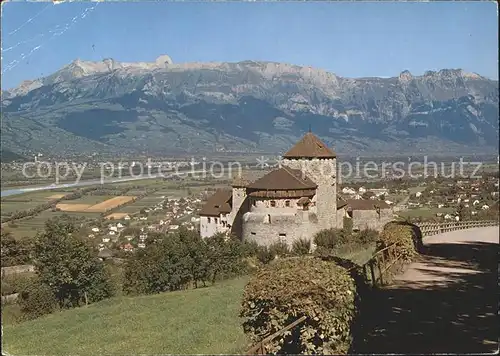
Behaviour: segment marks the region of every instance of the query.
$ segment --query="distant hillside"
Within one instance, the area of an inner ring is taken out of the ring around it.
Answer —
[[[406,70],[394,78],[346,78],[318,69],[280,63],[247,61],[236,63],[192,63],[174,64],[168,56],[162,56],[152,63],[122,63],[109,58],[101,62],[75,61],[49,76],[24,83],[12,90],[2,92],[2,145],[17,154],[90,152],[149,153],[273,152],[280,153],[287,149],[311,126],[314,132],[341,154],[427,154],[494,153],[498,151],[499,125],[498,82],[458,69],[445,69],[415,77]]]
[[[1,162],[8,163],[8,162],[19,161],[25,161],[27,160],[26,157],[20,155],[8,150],[3,149],[0,151],[1,157]]]

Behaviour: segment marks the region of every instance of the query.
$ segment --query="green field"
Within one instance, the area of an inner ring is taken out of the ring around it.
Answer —
[[[436,213],[441,213],[445,214],[454,212],[456,209],[448,207],[446,208],[427,208],[411,209],[404,211],[399,212],[398,215],[402,216],[403,217],[420,217],[425,218],[436,217]]]
[[[118,213],[128,213],[130,214],[138,212],[142,209],[144,208],[148,208],[164,200],[160,197],[162,196],[150,195],[152,196],[147,196],[141,199],[120,208],[113,212]]]
[[[35,320],[17,324],[3,325],[3,350],[15,355],[44,354],[58,355],[81,354],[93,355],[102,354],[205,354],[242,353],[249,346],[238,317],[242,294],[247,278],[242,278],[219,283],[211,287],[146,296],[134,297],[118,297],[89,306],[52,314]]]
[[[2,217],[18,211],[28,210],[35,207],[49,202],[54,199],[48,198],[56,194],[63,194],[62,192],[48,191],[38,191],[36,192],[29,192],[9,197],[5,197],[1,199],[1,207]]]
[[[46,221],[52,218],[64,215],[79,217],[93,218],[97,218],[101,215],[98,213],[63,212],[59,211],[57,212],[53,212],[50,210],[46,210],[30,219],[23,219],[15,221],[15,226],[17,227],[13,227],[7,223],[5,229],[13,234],[13,236],[17,238],[28,237],[33,237],[44,228]]]
[[[61,203],[66,204],[87,204],[92,205],[100,203],[104,201],[115,197],[116,196],[92,195],[85,195],[80,198],[72,200],[66,200],[61,202]]]

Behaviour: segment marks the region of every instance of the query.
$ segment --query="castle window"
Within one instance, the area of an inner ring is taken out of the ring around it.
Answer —
[[[270,214],[267,214],[264,219],[264,223],[271,223],[271,219]]]
[[[257,234],[255,232],[251,232],[251,235],[255,236]]]
[[[288,200],[285,201],[285,206],[288,207],[290,207],[290,201]]]
[[[276,201],[272,200],[271,201],[270,203],[271,207],[276,207]]]
[[[257,204],[257,201],[255,200],[252,201],[254,208]]]
[[[280,233],[279,235],[280,239],[282,237],[286,237],[286,233]]]
[[[207,219],[208,224],[209,223],[211,223],[211,219],[209,216]]]
[[[215,219],[215,223],[218,223],[218,219],[216,217]]]

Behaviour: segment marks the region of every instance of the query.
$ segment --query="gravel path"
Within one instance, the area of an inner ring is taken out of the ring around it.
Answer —
[[[425,252],[401,274],[395,278],[392,285],[375,292],[371,297],[370,304],[363,312],[365,316],[361,326],[362,332],[355,344],[355,352],[366,353],[486,353],[497,351],[499,330],[496,317],[498,308],[498,257],[499,227],[487,227],[450,232],[425,238]]]
[[[455,278],[455,274],[476,274],[485,272],[472,260],[458,261],[454,258],[450,259],[447,255],[431,253],[420,257],[417,261],[409,265],[403,274],[397,276],[394,280],[394,286],[413,288],[424,288],[427,286],[445,285]],[[478,244],[499,244],[499,226],[494,227],[478,228],[454,231],[428,237],[424,239],[424,244],[429,251],[446,249],[446,245],[450,245],[450,249],[459,244],[465,245]]]

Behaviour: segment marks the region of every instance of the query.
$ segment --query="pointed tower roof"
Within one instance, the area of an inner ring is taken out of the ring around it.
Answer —
[[[332,150],[328,148],[326,144],[322,142],[319,138],[310,132],[309,132],[287,152],[285,154],[282,158],[335,158],[336,154]]]

